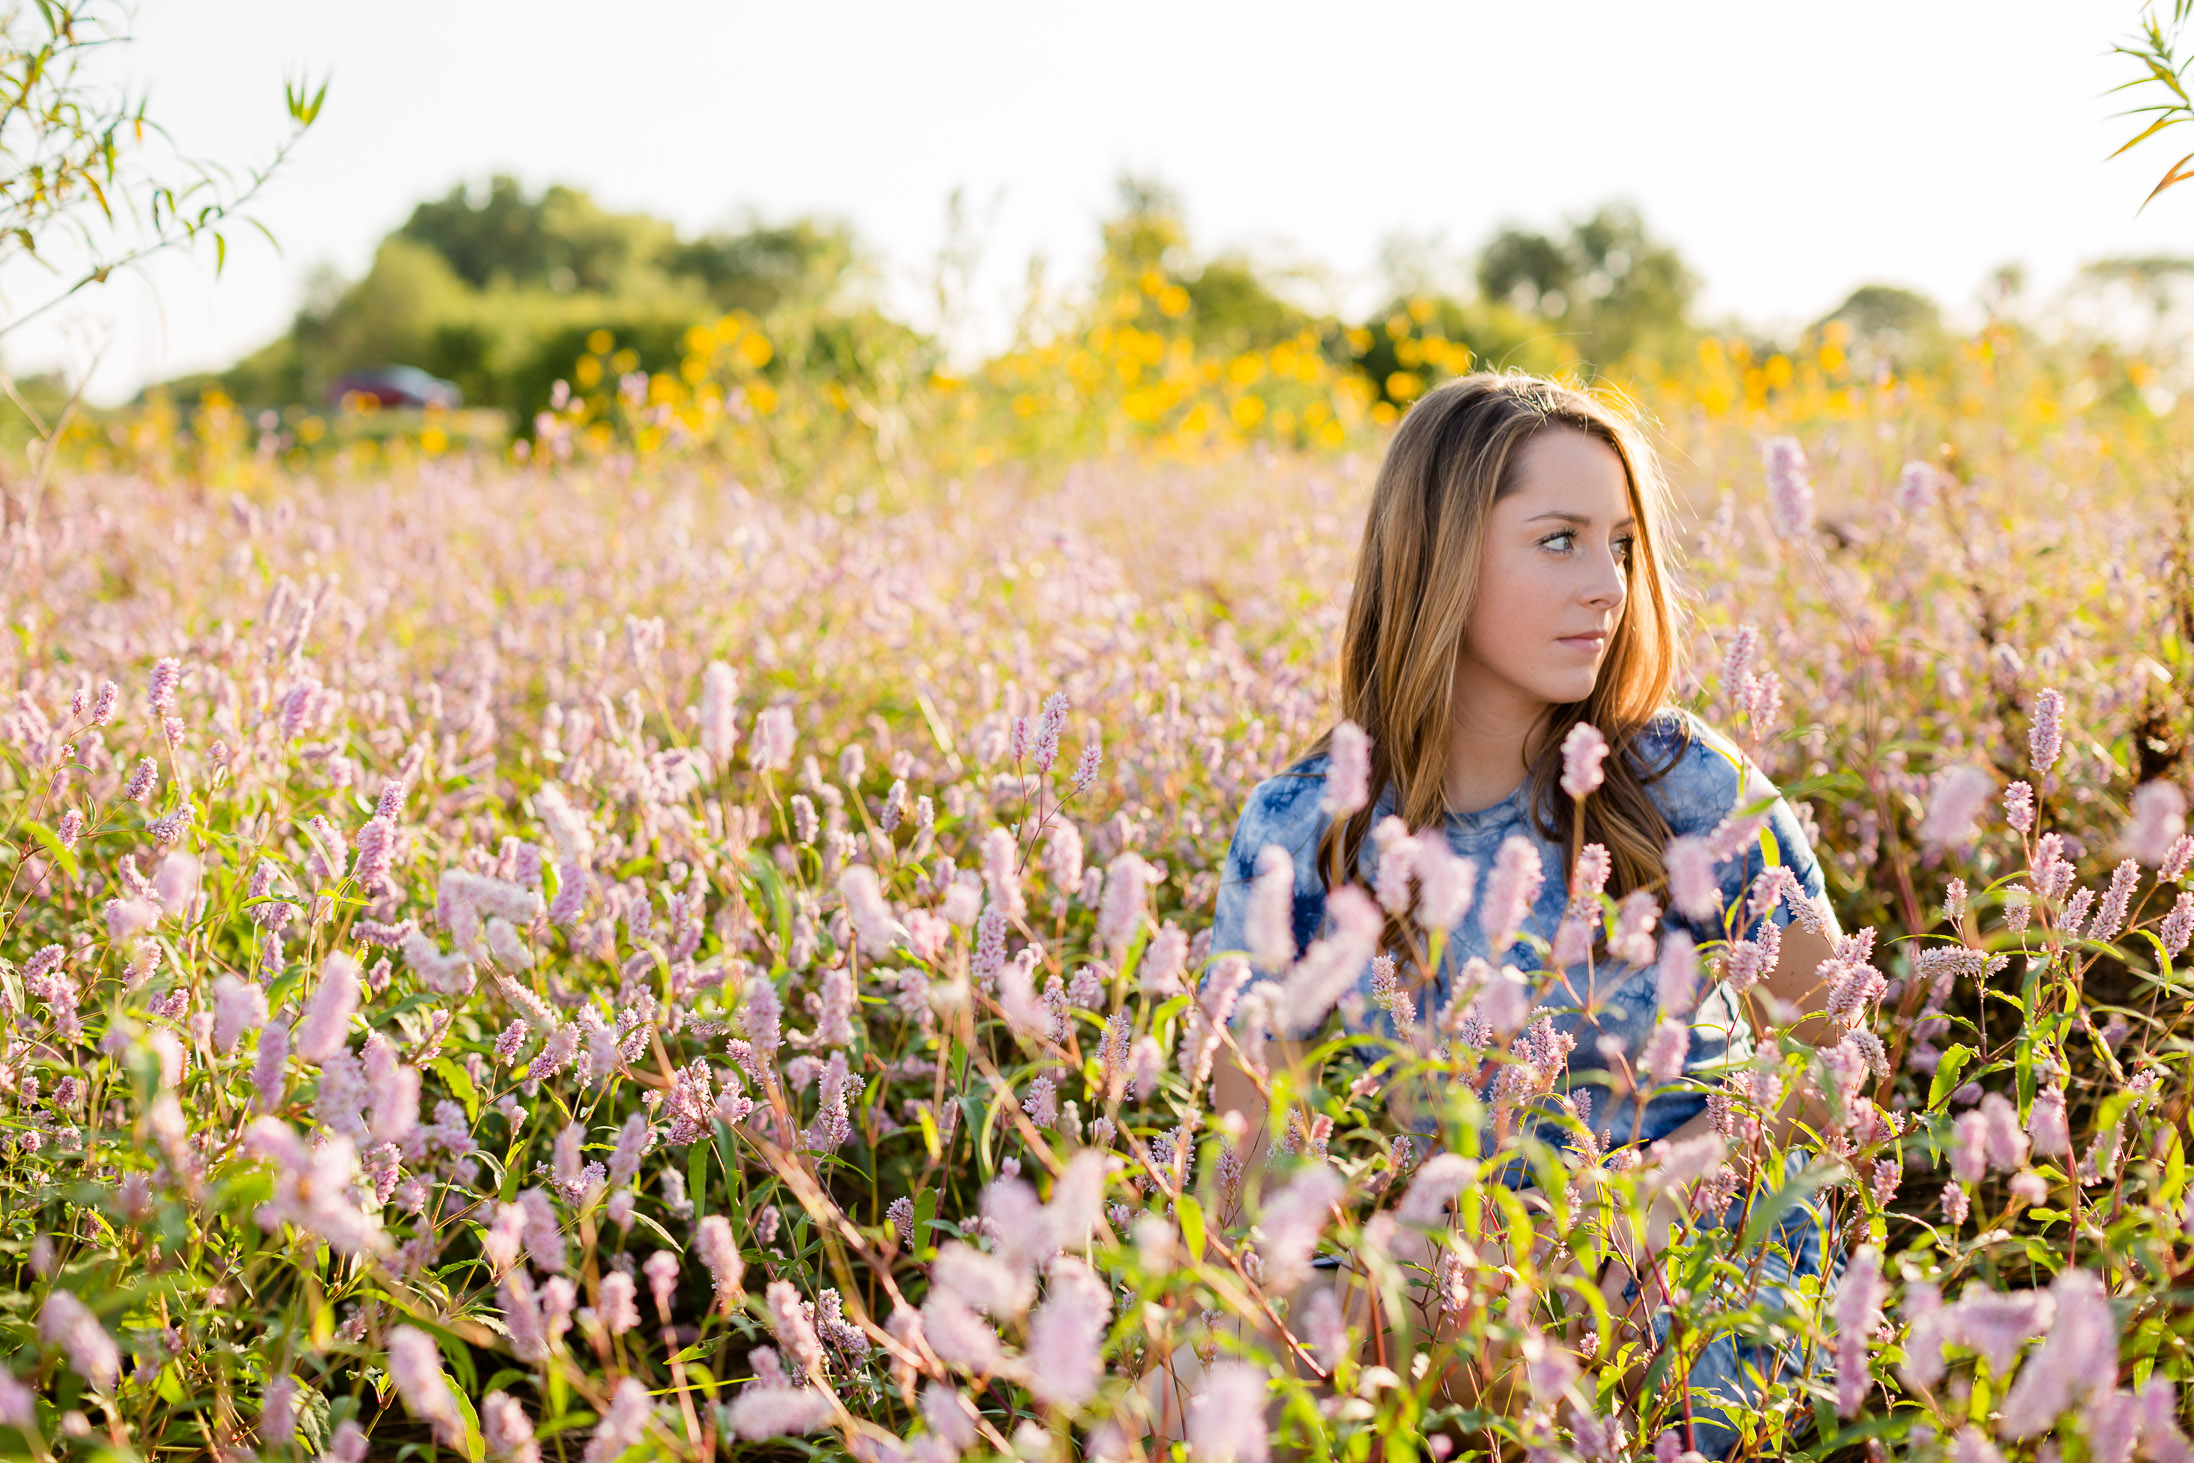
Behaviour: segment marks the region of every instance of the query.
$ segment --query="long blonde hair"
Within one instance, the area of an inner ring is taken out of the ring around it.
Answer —
[[[1330,826],[1320,844],[1319,868],[1328,888],[1352,878],[1384,788],[1394,787],[1396,811],[1413,831],[1439,825],[1446,812],[1446,772],[1454,710],[1454,671],[1479,588],[1479,561],[1492,505],[1516,491],[1522,447],[1544,430],[1574,429],[1608,445],[1622,462],[1636,527],[1626,567],[1627,601],[1588,699],[1552,707],[1528,770],[1525,804],[1544,838],[1568,843],[1570,867],[1584,841],[1601,843],[1611,855],[1610,895],[1664,883],[1662,851],[1671,830],[1646,791],[1669,767],[1638,768],[1633,755],[1637,735],[1665,705],[1678,671],[1679,645],[1664,557],[1670,493],[1654,452],[1630,416],[1581,391],[1541,377],[1507,372],[1475,374],[1446,382],[1413,405],[1388,446],[1369,505],[1343,640],[1340,672],[1341,714],[1369,733],[1371,797],[1364,808]],[[1581,720],[1600,730],[1610,745],[1602,786],[1586,797],[1582,817],[1559,784],[1562,739]],[[1329,750],[1330,730],[1310,748],[1312,754]]]

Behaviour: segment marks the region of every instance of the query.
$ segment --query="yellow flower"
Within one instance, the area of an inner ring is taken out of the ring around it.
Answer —
[[[1235,400],[1230,409],[1230,415],[1237,429],[1247,432],[1253,429],[1265,418],[1267,409],[1265,401],[1254,395],[1246,395]]]
[[[588,334],[586,344],[587,350],[596,355],[606,355],[614,348],[614,336],[608,329],[598,328]]]

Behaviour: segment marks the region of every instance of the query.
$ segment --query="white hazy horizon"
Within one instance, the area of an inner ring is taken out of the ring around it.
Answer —
[[[341,6],[262,0],[140,0],[133,42],[111,71],[150,90],[151,112],[185,152],[241,170],[266,158],[281,135],[284,75],[333,75],[325,114],[254,210],[282,247],[239,229],[217,281],[210,248],[171,257],[86,292],[5,342],[10,369],[90,371],[92,400],[124,400],[147,382],[228,364],[285,329],[316,264],[355,278],[416,203],[497,173],[585,188],[607,208],[663,215],[685,232],[813,213],[847,220],[879,263],[886,303],[923,321],[950,194],[961,190],[985,247],[975,278],[975,345],[995,344],[1018,306],[1030,256],[1043,254],[1056,285],[1085,279],[1121,172],[1148,174],[1178,190],[1199,253],[1238,248],[1269,264],[1318,267],[1332,304],[1367,308],[1384,240],[1419,237],[1460,258],[1508,221],[1551,230],[1609,200],[1629,200],[1705,281],[1698,314],[1784,330],[1829,311],[1860,283],[1921,289],[1962,318],[1998,266],[2022,264],[2035,296],[2061,288],[2084,262],[2109,255],[2194,253],[2194,186],[2135,211],[2166,165],[2166,138],[2105,162],[2136,128],[2109,90],[2135,73],[2108,49],[2136,25],[2138,0],[1999,0],[1915,5],[1853,0],[1835,10],[1691,0],[1657,6],[1432,4],[1116,4],[1098,21],[1007,3],[785,7],[670,0],[642,11],[553,0]],[[5,279],[9,315],[39,302],[47,281],[18,267]]]

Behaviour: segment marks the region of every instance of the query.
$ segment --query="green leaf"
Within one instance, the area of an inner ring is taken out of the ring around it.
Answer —
[[[938,1203],[938,1190],[931,1188],[923,1191],[915,1200],[915,1216],[913,1230],[916,1246],[920,1248],[925,1242],[925,1236],[935,1219]]]
[[[709,1149],[707,1144],[696,1143],[690,1146],[687,1173],[688,1195],[694,1207],[693,1220],[697,1223],[707,1212],[706,1193],[707,1169]]]
[[[1972,1049],[1962,1044],[1953,1046],[1941,1056],[1933,1077],[1928,1104],[1930,1110],[1940,1107],[1951,1093],[1960,1085],[1959,1078],[1966,1065],[1975,1054]]]
[[[1180,1223],[1184,1244],[1193,1259],[1201,1261],[1205,1247],[1205,1220],[1201,1205],[1195,1198],[1184,1194],[1176,1203],[1176,1214]]]
[[[465,1070],[452,1057],[436,1057],[429,1065],[443,1080],[451,1092],[459,1098],[466,1111],[469,1121],[477,1122],[480,1104],[478,1092]]]
[[[79,876],[79,862],[73,851],[63,846],[54,830],[37,821],[27,821],[25,826],[44,848],[50,858],[72,882]]]
[[[1839,1160],[1811,1163],[1799,1174],[1782,1185],[1764,1200],[1755,1201],[1749,1214],[1740,1253],[1749,1253],[1759,1248],[1782,1216],[1818,1189],[1835,1180],[1846,1168]]]
[[[484,1437],[474,1405],[466,1390],[452,1388],[451,1393],[464,1420],[464,1441],[462,1450],[469,1463],[483,1463],[485,1455]]]

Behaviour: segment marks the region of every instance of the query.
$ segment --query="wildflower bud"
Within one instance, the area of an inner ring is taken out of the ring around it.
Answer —
[[[796,733],[791,708],[782,704],[766,708],[758,715],[749,747],[749,758],[756,771],[782,770],[789,767],[795,747]]]
[[[739,685],[738,673],[725,662],[718,660],[710,663],[704,671],[699,717],[699,745],[703,753],[710,758],[714,768],[720,770],[728,765],[735,749],[739,734],[736,717],[736,702]]]
[[[2005,791],[2003,801],[2007,823],[2013,830],[2023,834],[2032,830],[2034,815],[2033,790],[2030,784],[2022,780],[2013,782]]]
[[[2129,854],[2143,864],[2160,868],[2170,859],[2176,842],[2187,832],[2185,795],[2177,785],[2166,782],[2149,782],[2136,789],[2131,800],[2131,817],[2124,834],[2124,847]]]
[[[361,973],[357,961],[341,951],[332,951],[323,962],[320,983],[298,1024],[295,1036],[295,1053],[308,1064],[321,1062],[345,1046],[349,1025],[358,1005]]]
[[[1900,513],[1910,515],[1921,513],[1933,506],[1936,500],[1940,473],[1931,465],[1921,461],[1912,461],[1904,464],[1894,499],[1895,506]]]
[[[2037,774],[2046,774],[2057,760],[2062,748],[2064,697],[2055,689],[2045,689],[2037,695],[2033,711],[2033,723],[2030,733],[2030,753]]]
[[[111,722],[118,700],[119,690],[115,682],[110,680],[102,683],[95,699],[91,715],[91,723],[95,726],[105,726]]]
[[[156,662],[149,680],[149,701],[155,714],[163,717],[172,716],[176,709],[176,694],[180,681],[180,663],[175,657],[165,657]]]
[[[157,777],[157,767],[151,758],[142,758],[124,786],[123,799],[133,803],[142,803],[151,793]]]
[[[1977,831],[1979,816],[1993,788],[1993,778],[1984,770],[1975,766],[1957,766],[1935,777],[1928,812],[1917,834],[1923,846],[1933,849],[1955,848],[1971,841]]]
[[[1601,765],[1609,753],[1609,747],[1603,735],[1588,723],[1580,721],[1573,726],[1564,741],[1562,750],[1564,766],[1561,783],[1564,792],[1574,799],[1581,799],[1602,785],[1604,777]]]
[[[1321,810],[1343,819],[1361,808],[1369,801],[1370,743],[1368,735],[1352,721],[1344,719],[1334,727],[1329,744],[1329,761]]]
[[[1812,533],[1815,516],[1814,493],[1805,456],[1799,443],[1794,437],[1778,436],[1767,442],[1764,454],[1769,493],[1769,515],[1776,532],[1785,539],[1800,540]]]
[[[1664,853],[1664,863],[1668,876],[1670,897],[1676,908],[1687,917],[1702,920],[1712,919],[1720,912],[1722,899],[1712,852],[1705,839],[1684,834],[1670,841]]]
[[[81,811],[73,808],[63,813],[56,830],[56,838],[62,848],[72,850],[80,838],[85,825],[84,817]]]

